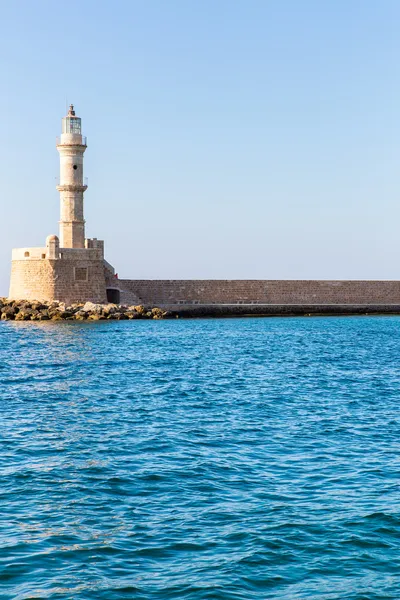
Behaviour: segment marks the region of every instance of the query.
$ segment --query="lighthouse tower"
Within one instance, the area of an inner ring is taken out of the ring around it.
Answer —
[[[60,158],[60,180],[57,188],[60,193],[61,208],[59,237],[53,234],[46,238],[45,246],[17,248],[12,251],[12,262],[9,297],[13,299],[61,301],[67,304],[74,302],[89,302],[104,303],[108,301],[119,302],[121,288],[114,269],[104,258],[104,242],[96,238],[85,238],[84,203],[84,193],[87,188],[83,174],[83,158],[86,147],[86,138],[82,136],[81,119],[76,115],[72,104],[67,114],[62,120],[62,134],[57,140],[57,148]]]
[[[86,137],[82,136],[81,119],[75,115],[74,107],[71,103],[67,116],[62,119],[62,134],[57,140],[57,149],[60,155],[60,180],[57,189],[60,193],[60,248],[85,248],[85,228],[83,195],[87,188],[83,175],[83,158],[86,147]]]

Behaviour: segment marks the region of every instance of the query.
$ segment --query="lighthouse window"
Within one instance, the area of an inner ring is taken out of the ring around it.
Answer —
[[[63,133],[72,134],[81,134],[81,119],[76,117],[65,117],[63,120]]]
[[[80,119],[72,119],[71,117],[70,124],[70,129],[71,133],[75,133],[80,134],[81,132],[81,124]]]
[[[76,170],[77,170],[78,166],[77,168],[77,165],[73,165],[73,169]]]

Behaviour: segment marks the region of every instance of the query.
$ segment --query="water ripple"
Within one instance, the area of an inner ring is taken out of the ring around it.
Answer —
[[[40,599],[231,600],[280,599],[367,600],[400,599],[400,457],[398,447],[400,432],[400,317],[349,317],[77,323],[0,322],[0,599]]]

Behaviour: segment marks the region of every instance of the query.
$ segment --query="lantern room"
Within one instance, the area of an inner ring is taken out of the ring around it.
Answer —
[[[68,115],[62,119],[62,134],[76,134],[81,135],[81,119],[75,115],[74,105],[73,107],[72,103],[69,108]]]

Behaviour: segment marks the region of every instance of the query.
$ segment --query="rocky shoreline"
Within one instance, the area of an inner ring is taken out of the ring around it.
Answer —
[[[145,319],[161,319],[170,318],[174,315],[157,307],[149,308],[142,305],[134,306],[129,306],[110,304],[97,304],[89,302],[83,303],[76,303],[69,305],[59,302],[47,302],[16,300],[10,300],[6,298],[0,298],[0,320],[27,321],[59,321],[63,320],[74,321],[122,320]]]

